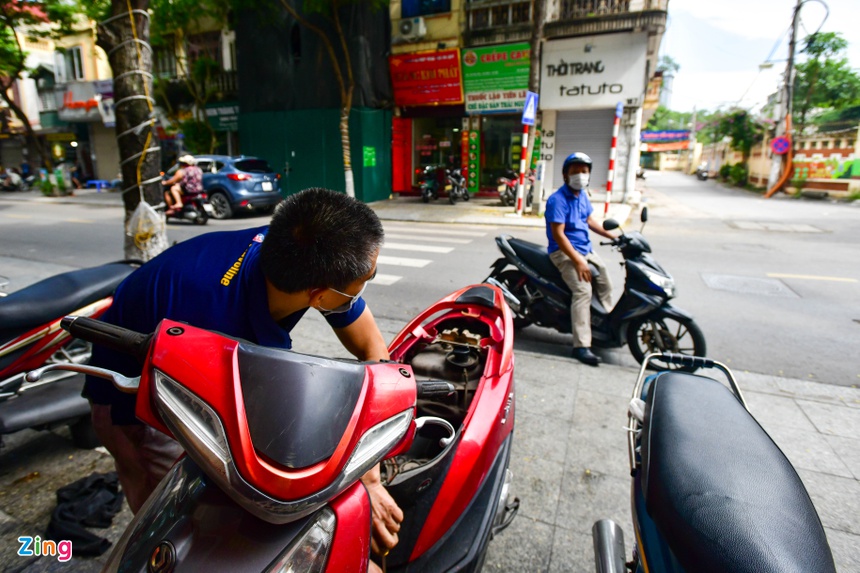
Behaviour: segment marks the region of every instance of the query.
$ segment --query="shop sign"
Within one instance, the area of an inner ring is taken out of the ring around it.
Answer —
[[[77,138],[74,133],[64,132],[60,132],[58,133],[51,133],[45,134],[46,140],[52,142],[56,141],[67,142],[75,141]]]
[[[478,193],[480,186],[480,117],[475,116],[463,119],[461,135],[461,165],[465,167],[463,174],[465,178],[468,192],[473,193]]]
[[[640,135],[641,141],[651,142],[652,141],[672,141],[689,140],[691,133],[689,130],[643,130]]]
[[[363,146],[363,165],[365,168],[372,167],[376,167],[376,151],[375,147],[369,146]]]
[[[689,141],[675,141],[677,142],[657,143],[646,143],[646,152],[655,152],[674,151],[685,150],[689,148]]]
[[[635,107],[641,105],[645,87],[647,36],[645,32],[582,37],[546,42],[543,51],[540,95],[542,109],[565,110],[613,108],[620,102],[626,106]]]
[[[209,122],[213,129],[217,132],[223,132],[238,131],[239,104],[234,102],[229,103],[223,102],[206,105],[206,115]]]
[[[529,43],[517,43],[492,47],[468,49],[463,54],[463,80],[465,96],[466,113],[511,113],[520,112],[524,107],[529,78],[530,58]]]
[[[463,88],[461,80],[459,48],[438,51],[396,55],[389,58],[389,64],[393,87],[395,104],[402,107],[437,105],[455,105],[463,103]]]
[[[73,82],[57,86],[54,91],[57,102],[59,120],[66,122],[103,122],[106,127],[113,127],[115,123],[112,80],[91,82]]]

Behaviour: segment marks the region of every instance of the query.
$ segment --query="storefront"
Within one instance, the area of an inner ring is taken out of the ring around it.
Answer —
[[[418,182],[418,175],[428,166],[439,166],[447,168],[460,168],[463,107],[463,92],[460,69],[460,53],[458,48],[437,51],[395,55],[389,58],[389,62],[395,103],[401,112],[392,121],[392,182],[394,192],[410,192]]]
[[[46,135],[54,160],[63,163],[77,164],[81,169],[85,179],[112,180],[116,178],[119,171],[119,153],[116,141],[112,79],[92,82],[73,82],[55,86],[58,120],[70,124],[67,132]]]
[[[467,177],[470,192],[495,189],[498,178],[519,170],[523,126],[521,120],[528,84],[530,60],[528,43],[516,43],[503,45],[464,49],[462,63],[465,100],[465,111],[470,117],[462,123],[473,132],[468,136],[476,143],[477,150],[470,149],[468,156]]]
[[[543,130],[546,136],[542,145],[542,156],[547,162],[548,184],[553,190],[563,183],[560,167],[564,157],[576,151],[587,153],[594,160],[590,188],[598,192],[606,189],[614,121],[618,104],[624,109],[617,144],[613,196],[619,198],[628,188],[632,189],[639,157],[639,134],[646,83],[647,33],[641,32],[582,37],[548,41],[543,50],[540,96],[540,108],[543,112]]]

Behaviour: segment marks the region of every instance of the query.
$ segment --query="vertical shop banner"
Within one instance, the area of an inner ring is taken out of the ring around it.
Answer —
[[[528,86],[530,59],[528,42],[482,48],[467,49],[463,54],[463,83],[465,95],[465,107],[467,113],[502,113],[519,112],[523,110]]]
[[[402,54],[389,57],[389,61],[395,104],[402,107],[437,105],[455,105],[463,103],[463,87],[461,79],[459,48],[437,51]]]
[[[468,157],[464,165],[467,165],[467,188],[469,193],[477,193],[480,188],[480,159],[481,155],[480,144],[481,139],[480,128],[480,116],[474,116],[464,120],[464,126],[468,124],[467,139],[467,144],[463,144],[463,149],[467,149]]]

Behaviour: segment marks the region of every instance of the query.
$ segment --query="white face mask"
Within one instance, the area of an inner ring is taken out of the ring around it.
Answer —
[[[569,176],[568,185],[573,189],[578,191],[587,188],[589,181],[590,175],[587,173],[577,173]]]

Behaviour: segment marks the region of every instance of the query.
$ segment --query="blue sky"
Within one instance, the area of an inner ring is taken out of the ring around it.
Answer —
[[[788,32],[795,0],[669,0],[669,20],[660,53],[672,56],[682,67],[675,78],[671,106],[675,110],[689,111],[694,107],[711,110],[721,106],[728,107],[736,105],[757,110],[777,88],[785,69],[788,50]],[[853,68],[860,70],[860,2],[856,0],[825,0],[831,12],[820,30],[840,32],[849,43],[847,55]],[[798,35],[798,53],[802,46],[800,42],[806,35],[818,30],[826,12],[820,3],[808,0],[801,10],[801,25]],[[766,60],[776,44],[777,48],[771,60],[775,61],[772,69],[760,71],[758,65]]]

